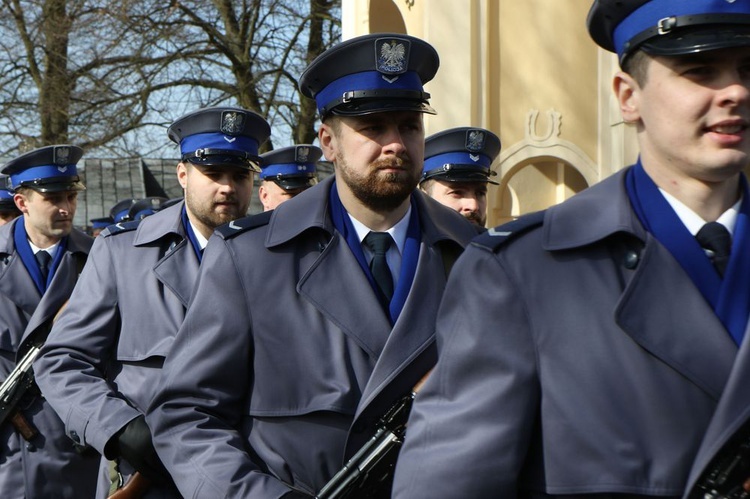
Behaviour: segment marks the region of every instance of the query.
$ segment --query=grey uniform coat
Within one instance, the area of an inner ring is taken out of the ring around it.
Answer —
[[[434,318],[445,283],[444,251],[460,251],[476,232],[461,216],[419,193],[415,193],[422,231],[418,264],[412,287],[400,317],[393,328],[346,241],[333,226],[327,205],[331,178],[277,207],[266,225],[262,215],[222,227],[223,238],[214,234],[207,248],[193,300],[164,367],[162,385],[146,419],[155,434],[156,448],[184,496],[197,498],[240,497],[277,498],[290,491],[289,485],[311,494],[319,489],[373,433],[377,418],[434,364]],[[232,237],[233,227],[259,225],[239,231]]]
[[[625,170],[544,213],[544,222],[498,243],[513,226],[491,230],[471,243],[454,267],[437,320],[438,362],[411,411],[406,441],[396,471],[393,497],[409,499],[573,496],[620,493],[626,496],[682,496],[696,454],[732,371],[748,362],[743,357],[735,364],[738,348],[694,284],[664,246],[644,230],[631,208],[624,188]]]
[[[39,395],[24,402],[23,416],[39,430],[39,434],[27,443],[8,422],[0,428],[0,495],[4,498],[70,498],[91,497],[95,488],[98,457],[91,449],[82,453],[66,435],[62,422],[48,402]],[[28,351],[29,342],[37,337],[33,333],[53,319],[70,295],[93,241],[89,236],[75,229],[69,234],[66,251],[46,292],[41,296],[16,249],[13,235],[16,224],[23,223],[23,216],[0,227],[0,379],[6,379],[20,357]]]
[[[180,216],[183,202],[141,220],[109,227],[96,239],[84,271],[66,309],[55,325],[34,367],[40,371],[39,384],[50,402],[64,420],[66,431],[71,437],[103,453],[105,445],[115,433],[145,410],[153,396],[162,365],[184,315],[199,267],[197,256],[185,235]],[[127,479],[132,469],[121,462],[121,470]],[[100,486],[98,497],[106,497],[106,480]]]

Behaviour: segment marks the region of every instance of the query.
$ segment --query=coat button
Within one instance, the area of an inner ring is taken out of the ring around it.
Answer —
[[[26,445],[26,449],[30,452],[35,452],[36,450],[36,446],[31,442],[27,442]]]
[[[71,431],[69,434],[70,438],[75,442],[80,444],[80,438],[77,433],[76,431]]]
[[[639,255],[635,250],[630,250],[625,253],[624,259],[624,267],[631,270],[636,268],[639,262]]]

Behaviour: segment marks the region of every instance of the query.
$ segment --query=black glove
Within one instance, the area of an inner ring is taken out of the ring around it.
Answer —
[[[173,483],[171,477],[156,453],[152,440],[150,430],[145,421],[145,417],[141,415],[130,422],[111,439],[111,444],[107,450],[124,459],[136,470],[152,482],[161,485],[169,485]]]

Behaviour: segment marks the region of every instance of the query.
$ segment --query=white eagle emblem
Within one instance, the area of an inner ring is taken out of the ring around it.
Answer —
[[[400,73],[405,71],[406,49],[405,45],[395,40],[390,42],[386,41],[381,45],[378,63],[378,71],[386,73]]]
[[[309,147],[298,147],[296,150],[296,157],[297,155],[296,161],[302,163],[307,162],[309,157],[310,149]]]
[[[482,131],[476,130],[470,130],[467,135],[466,145],[466,149],[470,151],[475,152],[481,151],[484,147],[485,135]]]

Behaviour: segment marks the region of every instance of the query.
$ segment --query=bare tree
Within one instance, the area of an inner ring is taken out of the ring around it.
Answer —
[[[271,122],[277,137],[290,137],[289,141],[313,141],[315,119],[314,106],[300,98],[296,82],[306,64],[338,38],[340,0],[175,0],[171,3],[154,0],[122,0],[118,3],[102,0],[0,0],[0,86],[0,144],[7,153],[58,142],[74,142],[86,148],[124,155],[158,153],[164,142],[164,126],[182,113],[207,105],[234,104],[258,111]],[[159,139],[151,140],[154,127],[160,127]]]

